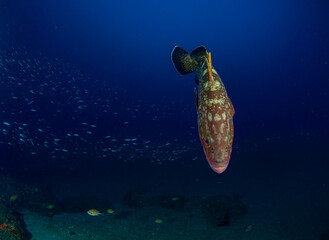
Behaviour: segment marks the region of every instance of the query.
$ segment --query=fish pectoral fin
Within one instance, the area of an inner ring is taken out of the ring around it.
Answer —
[[[196,110],[198,111],[199,104],[198,101],[198,93],[196,88],[194,88],[195,95],[196,101]]]
[[[198,85],[199,85],[199,81],[200,83],[198,75],[196,75],[194,81],[195,79],[195,83]]]
[[[230,99],[229,100],[231,108],[232,118],[234,116],[235,112],[235,110],[232,103]]]

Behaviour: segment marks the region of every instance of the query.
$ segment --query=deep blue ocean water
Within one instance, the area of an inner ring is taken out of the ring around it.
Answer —
[[[266,202],[269,197],[261,192],[275,192],[275,196],[289,194],[301,197],[289,197],[289,204],[306,204],[302,199],[319,202],[321,217],[315,214],[309,217],[319,221],[324,228],[329,226],[329,56],[329,5],[327,1],[134,1],[64,1],[38,0],[34,1],[12,0],[0,2],[0,170],[2,174],[40,179],[59,178],[124,180],[124,182],[175,182],[191,184],[196,180],[206,183],[225,182],[230,186],[227,192],[241,195],[252,204]],[[235,109],[234,124],[235,132],[232,155],[228,169],[221,176],[213,172],[207,163],[198,137],[194,90],[194,75],[180,76],[173,67],[170,56],[174,45],[179,45],[189,51],[202,44],[212,53],[213,65],[221,77]]]

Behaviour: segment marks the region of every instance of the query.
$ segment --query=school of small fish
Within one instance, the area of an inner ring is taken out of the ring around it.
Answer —
[[[196,137],[191,137],[189,141],[182,142],[177,136],[155,138],[137,130],[139,126],[157,122],[165,122],[168,117],[173,118],[170,108],[180,103],[172,102],[165,106],[156,103],[131,100],[127,95],[125,89],[113,87],[103,81],[93,79],[69,64],[64,63],[56,59],[50,59],[40,54],[36,56],[25,49],[7,49],[0,49],[0,144],[10,151],[14,151],[18,149],[27,156],[57,159],[77,159],[87,155],[96,158],[115,158],[124,161],[135,160],[139,158],[147,159],[154,163],[160,164],[164,161],[180,159],[184,153],[188,153],[195,161],[202,152],[195,150]],[[184,105],[180,108],[183,116],[185,111],[189,111],[193,107]],[[195,128],[194,122],[187,128]],[[195,131],[190,131],[191,136]],[[161,131],[157,135],[162,135]]]

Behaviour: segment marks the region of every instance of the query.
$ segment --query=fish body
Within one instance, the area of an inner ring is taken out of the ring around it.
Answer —
[[[253,231],[254,227],[254,225],[252,224],[250,224],[246,226],[244,230],[245,234],[246,233]]]
[[[198,84],[198,93],[195,89],[196,97],[196,104],[198,120],[198,130],[201,143],[208,162],[212,169],[217,173],[221,173],[225,171],[229,163],[231,154],[234,134],[233,118],[234,112],[235,112],[231,101],[228,96],[224,85],[216,70],[212,67],[211,54],[207,52],[204,46],[197,47],[190,54],[182,48],[177,46],[173,49],[171,57],[175,67],[180,74],[184,75],[189,73],[196,72],[195,82]]]
[[[10,201],[14,201],[19,197],[17,195],[14,195],[10,196]]]
[[[91,216],[100,216],[103,214],[99,212],[99,211],[95,209],[91,209],[87,211],[87,214]]]
[[[56,207],[52,204],[50,204],[45,207],[50,210],[51,210],[55,208]]]
[[[114,214],[116,212],[112,209],[107,209],[107,213],[110,214]]]
[[[159,224],[163,223],[163,220],[161,219],[155,219],[155,221],[154,222]]]

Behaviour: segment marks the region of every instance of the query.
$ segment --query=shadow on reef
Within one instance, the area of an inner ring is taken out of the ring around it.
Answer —
[[[142,207],[146,206],[145,199],[146,201],[145,196],[148,192],[148,189],[145,187],[139,187],[128,192],[124,197],[123,201],[125,205],[131,208],[135,208]]]
[[[232,198],[227,196],[220,195],[209,197],[202,202],[202,211],[208,221],[218,227],[231,224],[230,223],[234,220],[246,214],[247,210],[247,206],[237,197]]]
[[[182,211],[187,210],[192,210],[199,209],[207,221],[214,226],[219,227],[223,226],[228,225],[233,221],[243,216],[247,213],[247,206],[243,203],[241,199],[237,196],[233,198],[228,196],[222,195],[211,196],[204,198],[196,196],[188,198],[184,196],[169,194],[163,194],[155,196],[148,196],[147,194],[148,192],[146,188],[138,188],[128,192],[124,198],[124,202],[127,207],[132,208],[139,208],[143,207],[156,206],[162,208]]]

